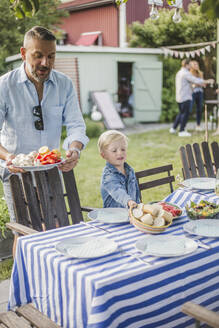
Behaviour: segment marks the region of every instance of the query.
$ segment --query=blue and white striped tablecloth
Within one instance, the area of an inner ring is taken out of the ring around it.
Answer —
[[[161,258],[146,256],[142,258],[148,261],[151,265],[143,263],[123,252],[118,252],[101,258],[85,260],[67,258],[56,252],[55,246],[59,241],[72,236],[105,236],[115,241],[128,252],[136,253],[135,243],[143,234],[130,224],[110,225],[92,222],[93,228],[82,223],[75,225],[19,238],[12,274],[9,303],[9,308],[29,302],[34,302],[37,308],[63,327],[68,328],[129,328],[192,327],[194,323],[192,319],[184,315],[181,311],[182,304],[187,301],[193,301],[213,310],[219,310],[219,238],[200,238],[204,242],[213,246],[208,250],[199,247],[195,252],[183,257]],[[213,193],[193,193],[187,190],[179,189],[165,199],[183,207],[188,200],[198,201],[201,199],[218,200]],[[182,217],[174,220],[173,224],[163,233],[178,235],[183,235],[183,224],[188,221],[184,211]],[[108,231],[99,230],[98,226]]]

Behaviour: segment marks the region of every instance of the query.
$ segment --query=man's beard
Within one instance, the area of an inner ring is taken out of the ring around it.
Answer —
[[[49,72],[47,76],[42,78],[38,76],[36,72],[31,66],[28,62],[25,62],[25,63],[27,70],[31,76],[36,82],[40,83],[46,81],[48,78]]]

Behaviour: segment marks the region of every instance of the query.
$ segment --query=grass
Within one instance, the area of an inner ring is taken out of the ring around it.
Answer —
[[[0,262],[0,281],[10,278],[11,274],[12,264],[13,266],[13,260],[11,259],[7,259]]]
[[[181,175],[181,164],[179,152],[180,146],[190,143],[201,143],[204,139],[204,132],[201,133],[193,132],[192,137],[180,138],[175,135],[171,135],[167,129],[158,131],[129,135],[129,142],[127,162],[137,171],[167,164],[173,164],[173,173],[175,176],[179,174]],[[82,152],[80,161],[75,169],[75,173],[81,205],[93,207],[102,207],[102,202],[100,192],[100,181],[102,170],[106,162],[99,155],[97,147],[97,138],[92,138],[84,151]],[[169,186],[162,186],[164,187],[153,188],[143,192],[143,202],[146,203],[155,200],[160,200],[169,194]],[[7,260],[0,262],[0,280],[10,277],[10,272],[12,261]],[[217,141],[210,131],[209,136],[209,143],[215,140]],[[178,187],[175,184],[174,189]],[[0,189],[0,198],[2,192]]]

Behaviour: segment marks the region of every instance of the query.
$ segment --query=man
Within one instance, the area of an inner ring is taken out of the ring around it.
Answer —
[[[46,145],[50,149],[59,148],[61,139],[62,125],[66,126],[67,136],[62,147],[66,150],[66,162],[58,167],[63,171],[68,171],[75,167],[80,157],[80,152],[87,143],[88,139],[85,133],[86,129],[79,107],[77,97],[71,81],[68,77],[61,73],[53,70],[56,51],[56,38],[50,31],[42,27],[35,26],[25,34],[23,46],[20,50],[23,62],[20,67],[4,75],[0,79],[0,127],[1,131],[0,148],[0,173],[3,184],[5,197],[8,207],[11,220],[15,220],[9,184],[8,179],[11,173],[25,172],[22,169],[16,168],[12,165],[12,159],[19,153],[28,153],[41,147]]]
[[[189,117],[189,113],[192,101],[192,84],[195,84],[199,86],[204,86],[209,83],[214,83],[214,79],[205,80],[196,77],[192,75],[189,71],[190,67],[190,63],[189,59],[184,59],[181,65],[182,65],[181,69],[177,72],[176,77],[175,83],[176,87],[176,101],[178,104],[179,109],[179,113],[176,118],[174,122],[173,126],[170,130],[170,133],[176,133],[178,125],[180,125],[180,130],[177,136],[183,137],[187,137],[192,135],[185,130],[186,125]]]

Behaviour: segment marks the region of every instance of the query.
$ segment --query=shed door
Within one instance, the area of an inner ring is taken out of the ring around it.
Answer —
[[[162,62],[156,62],[147,65],[143,65],[135,63],[134,66],[134,91],[135,107],[135,111],[134,115],[136,120],[139,122],[153,122],[158,121],[161,113],[161,107],[162,85]]]

